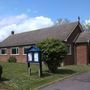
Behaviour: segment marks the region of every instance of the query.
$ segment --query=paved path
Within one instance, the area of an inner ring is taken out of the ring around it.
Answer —
[[[57,82],[49,86],[45,87],[42,89],[39,90],[90,90],[90,72],[88,72],[80,75],[77,75],[62,81]]]

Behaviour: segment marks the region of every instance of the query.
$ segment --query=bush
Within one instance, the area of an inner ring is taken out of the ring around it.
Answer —
[[[0,64],[0,80],[1,78],[3,70],[2,72],[2,66]]]
[[[47,39],[37,44],[37,46],[41,49],[42,53],[42,59],[45,63],[46,61],[46,63],[48,67],[51,72],[56,72],[58,67],[59,65],[60,67],[60,63],[62,63],[64,59],[64,58],[67,54],[67,52],[68,48],[66,44],[58,40],[52,39]]]
[[[9,56],[8,62],[11,62],[16,63],[17,61],[16,57],[12,56],[10,58]]]

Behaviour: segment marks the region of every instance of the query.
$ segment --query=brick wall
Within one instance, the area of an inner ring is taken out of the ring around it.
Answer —
[[[88,62],[88,58],[87,45],[85,44],[79,44],[81,45],[77,45],[76,48],[76,62],[78,65],[83,64],[87,64]]]
[[[83,44],[79,45],[77,45],[76,48],[76,64],[79,64],[77,65],[82,64],[87,64],[87,58],[88,60],[87,53],[87,45]],[[23,55],[23,47],[19,47],[19,55],[12,55],[15,56],[17,58],[17,62],[25,63],[26,61],[26,55]],[[65,62],[65,66],[66,65],[74,64],[73,54],[74,54],[72,51],[72,55],[67,55],[64,62]],[[11,55],[12,57],[11,52],[11,48],[7,48],[7,55],[0,55],[0,60],[3,61],[7,61],[7,60]]]
[[[11,48],[7,48],[7,55],[0,55],[0,61],[4,61],[7,62],[8,58],[11,56],[15,56],[17,58],[17,62],[25,63],[27,58],[26,55],[23,54],[23,47],[19,47],[19,55],[12,55],[11,52]],[[67,55],[64,62],[66,66],[67,65],[72,65],[73,63],[73,59],[72,55]]]
[[[7,48],[7,55],[0,55],[0,61],[4,61],[7,62],[7,59],[11,56],[15,56],[17,58],[17,62],[25,63],[26,61],[26,55],[23,54],[23,47],[19,47],[19,55],[11,55],[11,48]]]

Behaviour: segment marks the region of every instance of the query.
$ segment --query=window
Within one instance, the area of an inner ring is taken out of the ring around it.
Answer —
[[[19,54],[18,49],[18,47],[13,47],[11,50],[11,54]]]
[[[23,54],[26,55],[27,48],[28,49],[30,48],[28,47],[24,47],[23,50]]]
[[[6,55],[7,53],[7,52],[6,48],[2,48],[1,50],[0,48],[0,55]]]
[[[68,45],[68,55],[71,55],[71,45]]]

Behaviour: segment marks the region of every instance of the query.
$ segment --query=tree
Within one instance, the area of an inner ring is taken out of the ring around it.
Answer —
[[[90,20],[85,20],[83,24],[82,25],[85,31],[90,31]]]
[[[62,19],[61,18],[57,19],[57,21],[55,23],[55,25],[60,25],[70,23],[70,20],[66,19]]]
[[[62,61],[67,54],[67,49],[68,49],[66,44],[58,40],[52,39],[48,39],[44,40],[36,45],[41,49],[42,53],[42,60],[46,63],[48,67],[51,72],[55,72]]]

